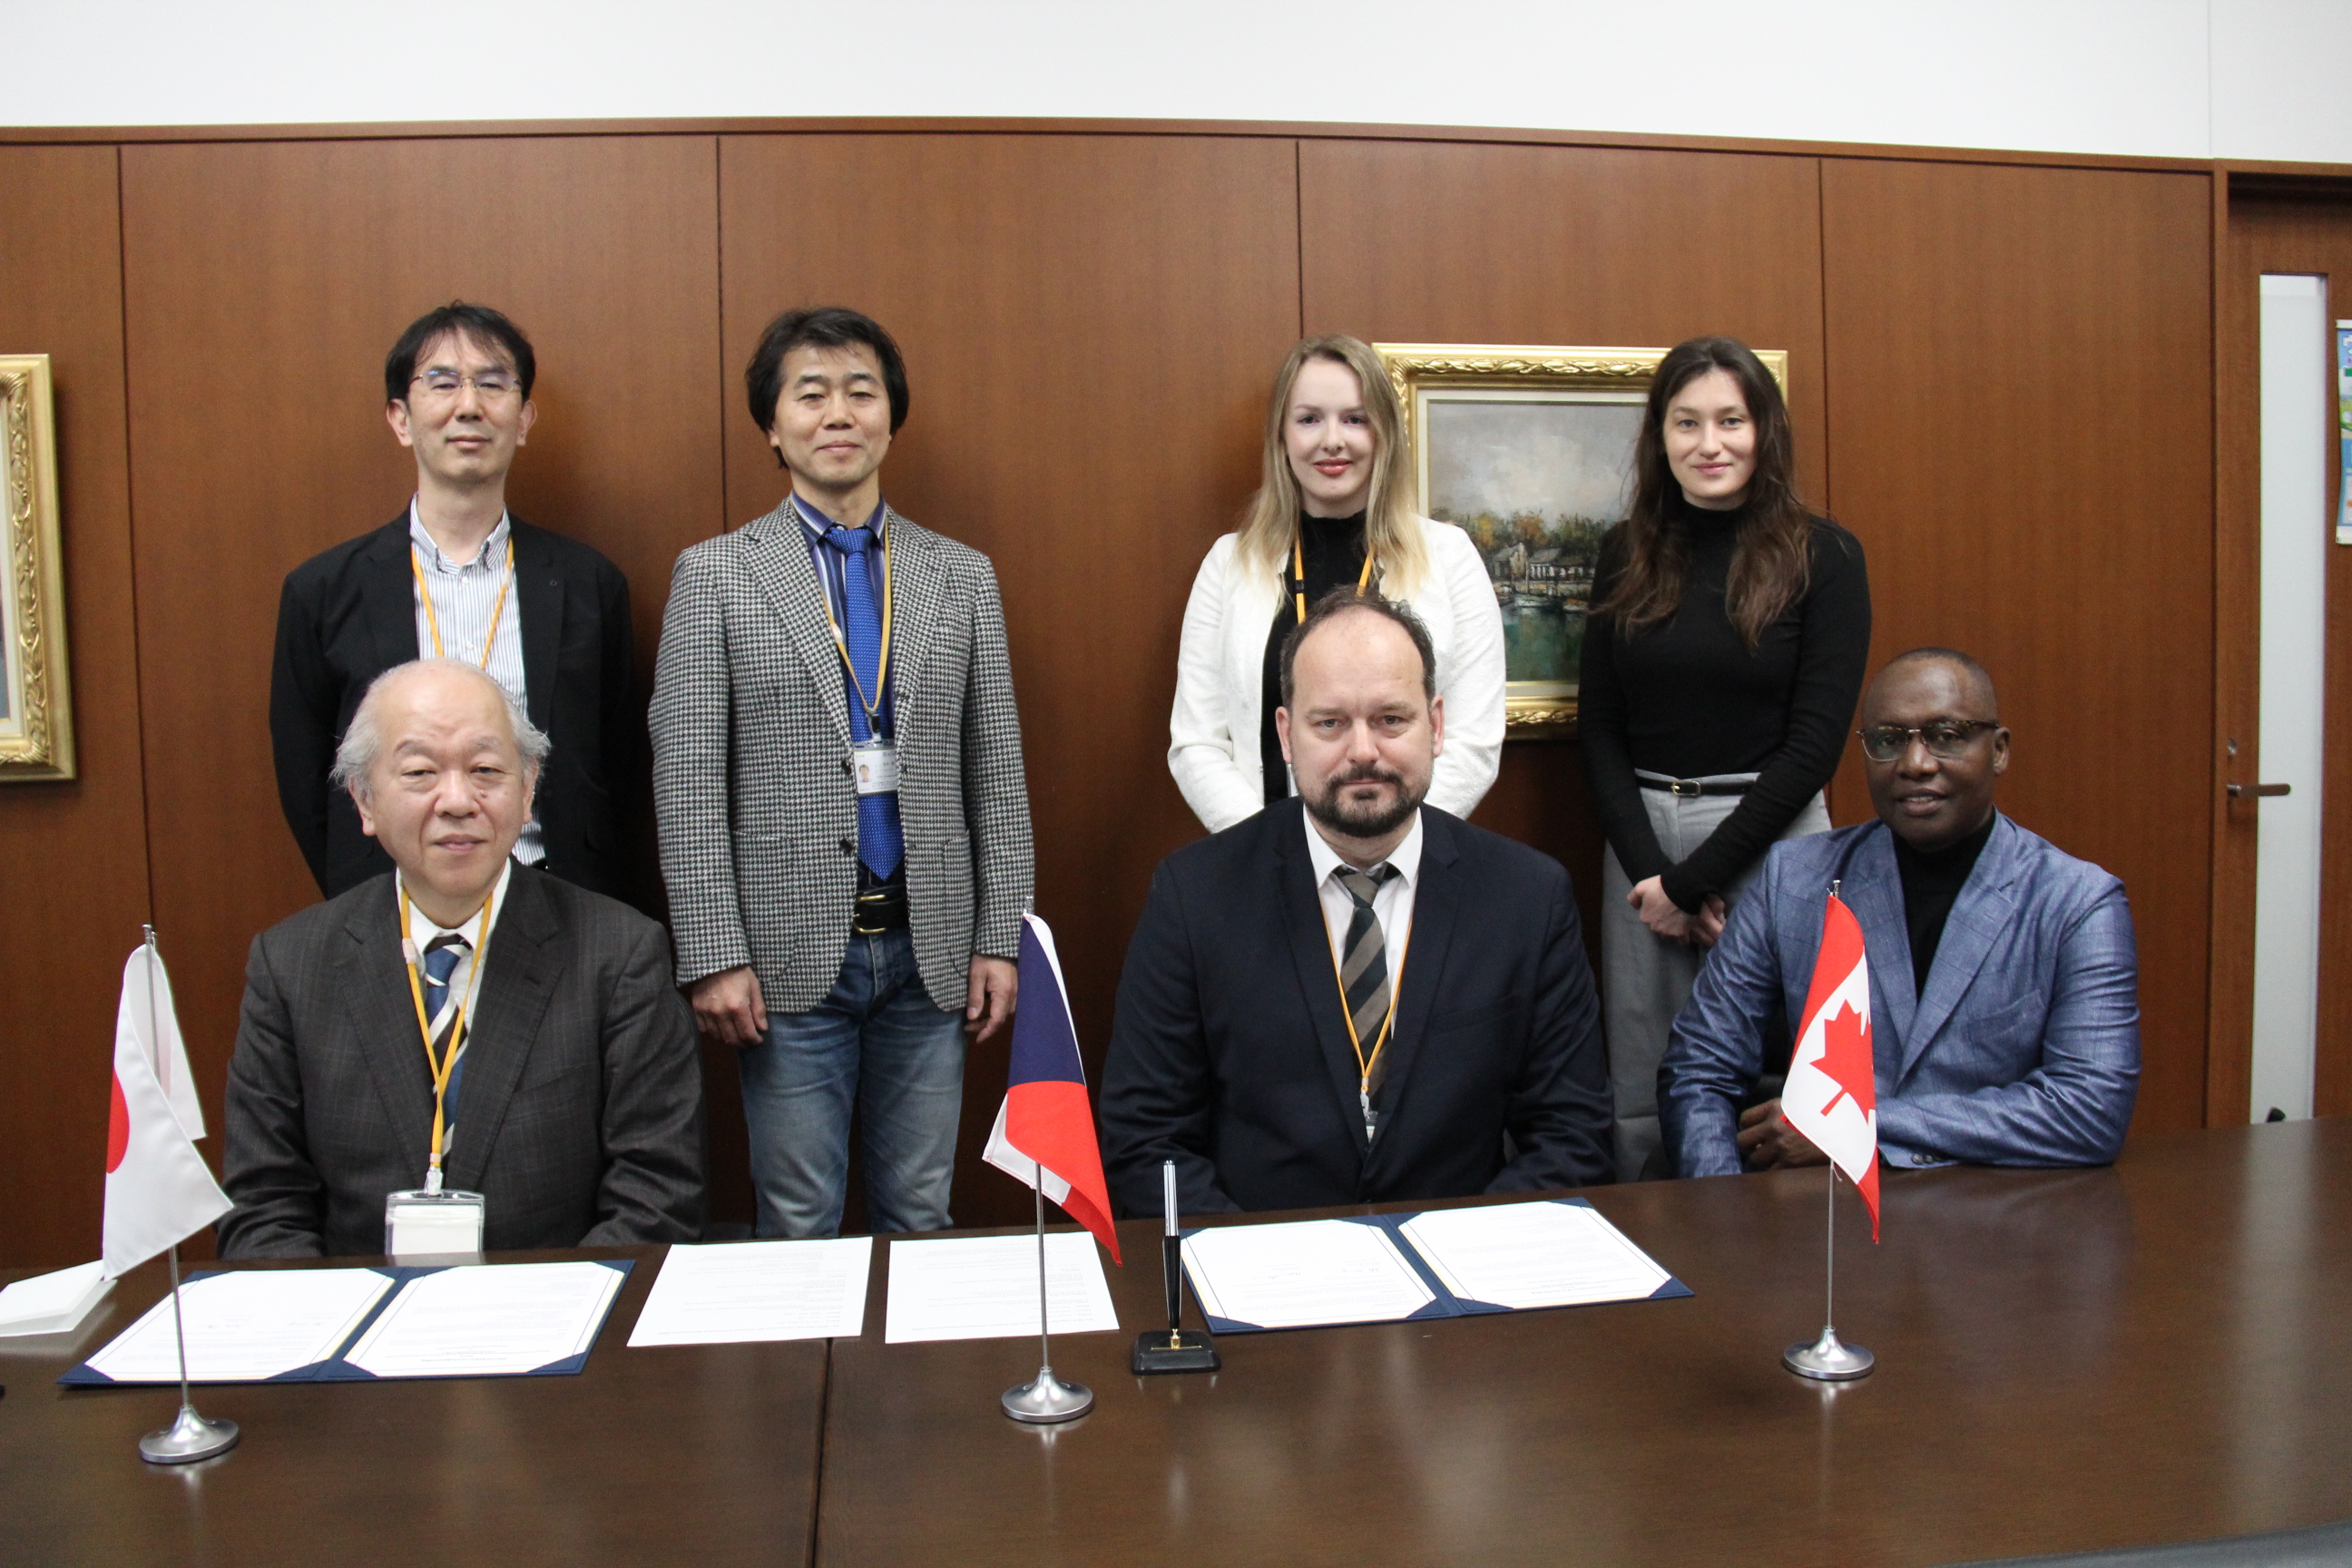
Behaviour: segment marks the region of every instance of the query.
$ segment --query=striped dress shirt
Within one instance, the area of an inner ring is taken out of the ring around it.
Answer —
[[[424,594],[415,595],[416,637],[420,657],[435,657],[434,626],[437,620],[441,655],[481,667],[528,710],[519,596],[511,588],[506,558],[511,535],[510,519],[504,511],[474,560],[460,563],[446,557],[424,526],[413,498],[409,514],[410,542],[433,612],[428,616]],[[543,835],[535,811],[515,847],[514,857],[525,865],[535,865],[544,859]],[[484,638],[495,637],[485,660]],[[499,609],[502,586],[507,589],[503,607]],[[499,611],[495,628],[490,625],[494,607]]]

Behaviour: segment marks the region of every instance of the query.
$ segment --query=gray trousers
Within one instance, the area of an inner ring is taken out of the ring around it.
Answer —
[[[1657,1079],[1674,1019],[1687,999],[1708,951],[1656,937],[1625,901],[1633,885],[1612,848],[1604,849],[1601,924],[1603,1018],[1614,1100],[1617,1181],[1659,1180],[1675,1175],[1674,1152],[1664,1149],[1657,1106]],[[1739,804],[1740,795],[1685,797],[1645,788],[1640,792],[1660,847],[1670,860],[1680,861],[1695,850]],[[1788,839],[1825,832],[1832,826],[1823,797],[1817,793],[1781,837]],[[1761,868],[1753,864],[1721,892],[1727,908],[1736,904]],[[1707,775],[1700,783],[1752,783],[1752,774]]]

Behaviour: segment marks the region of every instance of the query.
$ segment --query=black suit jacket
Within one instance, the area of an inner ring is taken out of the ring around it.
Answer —
[[[1421,872],[1383,1099],[1387,1112],[1376,1146],[1366,1150],[1354,1063],[1307,848],[1302,805],[1295,796],[1169,857],[1159,868],[1126,960],[1100,1100],[1104,1160],[1115,1205],[1127,1215],[1160,1212],[1161,1160],[1176,1161],[1182,1212],[1252,1211],[1569,1187],[1608,1181],[1612,1112],[1594,993],[1567,872],[1550,858],[1424,805]]]
[[[586,888],[619,897],[628,886],[620,829],[646,770],[642,715],[632,700],[633,645],[627,582],[617,568],[594,549],[514,519],[511,531],[517,565],[511,611],[520,615],[528,714],[553,744],[536,792],[548,870]],[[322,892],[331,898],[393,868],[382,847],[362,832],[354,805],[327,779],[337,747],[369,684],[384,670],[420,657],[406,510],[389,524],[314,556],[287,574],[280,599],[269,720],[284,815]]]
[[[517,865],[490,939],[464,1072],[457,1138],[445,1168],[447,1186],[485,1194],[488,1248],[541,1248],[696,1240],[705,1215],[704,1121],[699,1055],[690,1015],[673,984],[667,932],[624,904]],[[396,892],[388,874],[295,915],[255,939],[226,1098],[225,1188],[237,1205],[216,1227],[225,1258],[381,1254],[385,1194],[422,1185],[430,1146],[433,1094],[401,949]]]

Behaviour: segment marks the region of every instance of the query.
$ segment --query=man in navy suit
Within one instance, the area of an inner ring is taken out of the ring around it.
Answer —
[[[1285,644],[1277,728],[1299,795],[1168,858],[1159,868],[1125,964],[1100,1100],[1104,1159],[1115,1206],[1129,1215],[1160,1212],[1161,1161],[1176,1162],[1182,1213],[1248,1211],[1562,1188],[1610,1180],[1612,1106],[1592,983],[1567,873],[1555,860],[1423,805],[1444,735],[1429,635],[1409,609],[1344,587],[1321,602]]]
[[[1895,1167],[1953,1163],[2046,1166],[2108,1163],[2116,1155],[2130,1120],[2140,1064],[2135,938],[2122,883],[2098,867],[2070,857],[1996,811],[1992,795],[2011,753],[1990,678],[1972,658],[1948,648],[1918,648],[1890,662],[1864,697],[1860,731],[1877,821],[1773,847],[1753,892],[1739,905],[1676,1021],[1659,1079],[1665,1136],[1685,1177],[1822,1162],[1822,1156],[1780,1116],[1777,1099],[1741,1110],[1759,1077],[1765,1034],[1801,1016],[1832,881],[1861,924],[1868,954],[1880,1159]]]

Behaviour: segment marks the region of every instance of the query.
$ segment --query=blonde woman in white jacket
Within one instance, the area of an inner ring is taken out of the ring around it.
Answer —
[[[1211,833],[1223,830],[1294,791],[1274,730],[1281,642],[1324,592],[1350,585],[1411,606],[1427,626],[1437,655],[1436,690],[1444,705],[1444,739],[1426,804],[1468,817],[1496,779],[1505,728],[1504,629],[1491,580],[1470,539],[1459,527],[1418,517],[1410,509],[1402,450],[1402,407],[1375,353],[1359,339],[1339,335],[1304,340],[1292,352],[1276,381],[1265,424],[1262,484],[1240,531],[1219,538],[1200,568],[1183,619],[1169,764],[1186,802]]]

